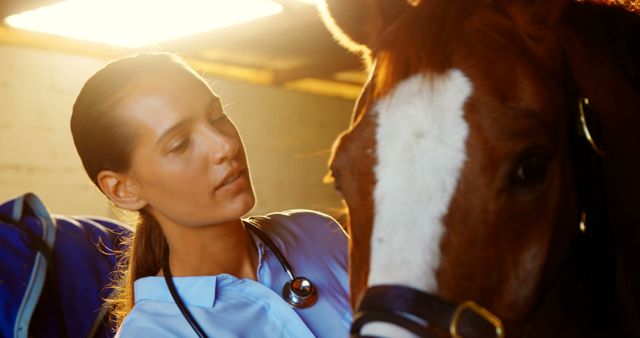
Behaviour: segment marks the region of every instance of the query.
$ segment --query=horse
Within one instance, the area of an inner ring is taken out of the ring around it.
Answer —
[[[329,0],[318,5],[322,20],[340,44],[363,56],[370,73],[355,106],[350,127],[336,139],[329,165],[330,173],[348,208],[351,304],[355,309],[351,337],[366,335],[398,337],[614,337],[640,336],[636,321],[640,318],[639,217],[635,211],[640,189],[638,153],[640,125],[640,19],[637,3],[555,0]]]

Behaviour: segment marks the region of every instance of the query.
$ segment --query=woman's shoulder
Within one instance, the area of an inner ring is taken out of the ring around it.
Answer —
[[[159,325],[156,325],[155,316],[150,314],[143,310],[136,304],[124,319],[116,333],[115,338],[121,338],[145,336],[151,334],[163,334]]]
[[[272,233],[277,236],[287,233],[304,233],[305,237],[311,235],[320,235],[332,237],[334,236],[346,238],[346,233],[340,224],[332,217],[317,211],[305,209],[293,209],[290,210],[275,212],[260,216],[251,216],[248,220],[256,222],[262,229],[268,233]]]
[[[315,246],[330,248],[346,248],[347,235],[342,226],[332,217],[328,215],[317,211],[302,209],[294,209],[279,212],[275,212],[260,216],[253,216],[247,219],[257,225],[278,242],[282,242],[285,247],[291,245],[302,242],[307,246],[311,243],[315,243]]]
[[[348,299],[348,276],[347,272],[348,254],[348,238],[341,225],[336,222],[331,216],[315,211],[298,209],[272,213],[262,216],[250,218],[252,222],[260,227],[270,238],[294,268],[296,274],[304,276],[313,280],[315,284],[325,292],[333,293],[338,298]],[[341,305],[348,310],[348,301]]]

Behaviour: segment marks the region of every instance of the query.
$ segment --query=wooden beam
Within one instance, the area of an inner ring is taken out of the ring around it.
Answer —
[[[143,51],[150,51],[143,49],[133,49],[71,39],[48,34],[27,31],[4,26],[0,26],[0,43],[5,44],[46,50],[88,56],[109,60]],[[270,70],[236,66],[220,63],[201,60],[185,57],[185,61],[191,65],[195,70],[205,75],[216,76],[256,84],[273,84],[273,75]]]
[[[0,25],[0,44],[13,45],[50,51],[89,56],[109,61],[119,57],[145,51],[144,49],[130,49],[76,40],[45,34],[16,29]],[[185,61],[191,65],[195,70],[207,76],[218,77],[232,80],[261,85],[276,85],[274,72],[271,70],[237,66],[216,62],[185,57]],[[283,88],[312,94],[336,97],[351,100],[356,100],[361,86],[336,81],[317,79],[302,79],[280,84]],[[304,72],[301,68],[300,74]]]
[[[274,71],[274,83],[280,85],[288,82],[305,78],[318,78],[331,79],[334,74],[341,71],[357,69],[362,69],[363,65],[357,61],[357,58],[346,58],[343,56],[334,56],[329,55],[323,57],[321,61],[317,59],[311,60],[307,63],[288,70],[278,70]]]

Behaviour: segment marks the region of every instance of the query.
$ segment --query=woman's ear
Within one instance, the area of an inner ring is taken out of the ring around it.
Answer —
[[[140,197],[139,192],[139,185],[132,176],[126,173],[119,173],[108,170],[104,170],[99,173],[97,178],[98,184],[103,193],[113,202],[119,207],[125,209],[134,211],[139,210],[147,204],[145,200]]]

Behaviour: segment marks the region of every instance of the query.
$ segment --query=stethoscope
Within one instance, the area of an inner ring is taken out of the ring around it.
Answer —
[[[276,256],[290,279],[283,287],[282,296],[292,307],[302,309],[310,307],[314,305],[318,298],[318,292],[309,279],[302,276],[294,277],[291,266],[279,249],[267,235],[257,226],[247,221],[243,221],[245,228],[249,230],[260,238]],[[168,261],[169,251],[167,247],[163,259],[163,273],[165,281],[172,297],[182,314],[199,337],[205,338],[207,336],[185,305],[177,292]]]

